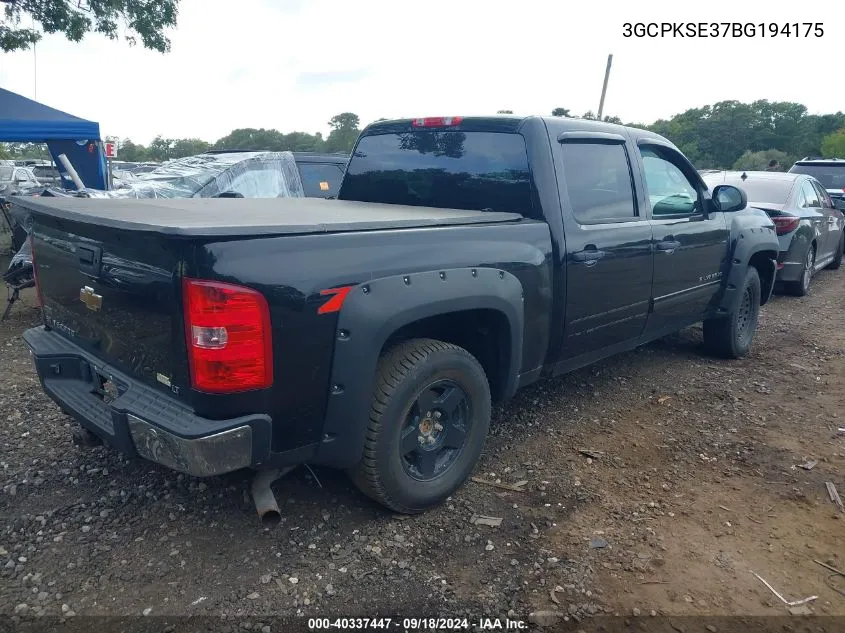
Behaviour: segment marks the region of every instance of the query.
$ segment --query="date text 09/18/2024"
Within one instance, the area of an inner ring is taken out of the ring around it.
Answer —
[[[515,631],[528,629],[528,622],[521,620],[492,617],[488,618],[372,618],[309,618],[308,623],[308,631],[335,630],[383,631],[403,631],[407,632],[426,631],[462,631],[466,630]]]

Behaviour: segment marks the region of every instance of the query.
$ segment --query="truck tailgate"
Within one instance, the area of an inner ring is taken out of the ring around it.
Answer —
[[[179,286],[180,243],[153,234],[137,234],[88,222],[62,220],[46,215],[37,215],[32,235],[38,283],[43,304],[46,325],[103,361],[147,383],[168,387],[174,371],[185,370],[184,338],[181,333]]]

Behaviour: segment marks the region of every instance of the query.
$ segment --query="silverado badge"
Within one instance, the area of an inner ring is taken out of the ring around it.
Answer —
[[[80,289],[80,299],[86,306],[89,310],[96,311],[100,311],[102,304],[102,296],[95,293],[94,289],[88,286],[85,286]]]

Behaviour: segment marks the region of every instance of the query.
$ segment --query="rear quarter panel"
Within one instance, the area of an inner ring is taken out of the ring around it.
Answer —
[[[260,290],[268,300],[273,327],[274,383],[265,404],[274,422],[274,452],[288,451],[321,441],[338,319],[337,313],[318,315],[318,308],[327,301],[321,290],[363,283],[390,276],[464,267],[498,267],[518,277],[524,291],[524,340],[521,370],[526,371],[541,366],[547,349],[552,304],[551,243],[547,224],[527,220],[517,223],[262,238],[249,240],[214,241],[195,245],[186,262],[185,275],[246,285]],[[227,406],[238,407],[237,399],[226,397]],[[374,367],[361,367],[362,371],[374,372]],[[208,407],[215,407],[213,398],[208,398]]]

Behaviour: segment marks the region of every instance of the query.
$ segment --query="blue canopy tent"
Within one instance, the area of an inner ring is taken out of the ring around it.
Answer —
[[[59,154],[65,154],[86,186],[97,189],[106,189],[107,178],[106,164],[100,137],[99,124],[76,117],[4,89],[0,88],[0,142],[37,142],[46,144],[65,182],[70,182],[62,165],[58,160]]]

